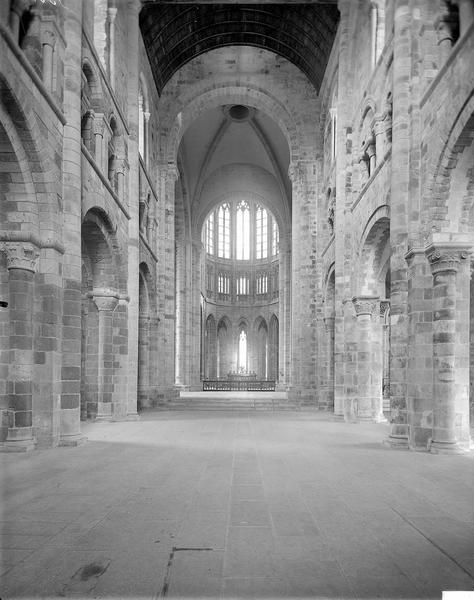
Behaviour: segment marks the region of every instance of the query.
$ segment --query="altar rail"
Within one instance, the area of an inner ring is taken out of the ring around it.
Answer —
[[[275,391],[276,382],[273,380],[260,380],[250,379],[233,379],[211,380],[203,380],[203,391]]]

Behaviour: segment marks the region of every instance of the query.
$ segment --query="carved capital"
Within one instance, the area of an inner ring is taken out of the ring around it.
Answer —
[[[380,316],[382,320],[385,320],[390,308],[390,300],[386,299],[384,300],[380,300]]]
[[[333,330],[334,332],[335,317],[333,316],[328,316],[323,318],[324,323],[326,332],[330,334]]]
[[[55,32],[54,32],[49,29],[47,29],[42,31],[41,37],[42,45],[48,45],[52,47],[53,49],[55,46],[57,37]]]
[[[373,315],[376,311],[381,310],[379,306],[380,302],[379,297],[375,296],[359,296],[357,297],[353,297],[352,300],[355,310],[357,316],[369,315]]]
[[[434,25],[438,40],[438,45],[448,40],[452,45],[455,35],[455,30],[457,27],[457,21],[456,16],[448,12],[446,12],[439,15],[435,20]]]
[[[37,263],[40,253],[36,245],[29,243],[19,242],[17,243],[9,243],[5,244],[4,249],[7,260],[7,269],[21,269],[35,273],[37,269]]]
[[[112,23],[114,22],[117,15],[118,9],[115,7],[109,7],[107,11],[110,23]]]
[[[105,122],[103,114],[99,113],[94,116],[95,117],[93,125],[93,131],[94,135],[98,135],[103,136],[104,134],[105,126]]]
[[[144,111],[143,114],[144,119],[146,123],[148,123],[151,113],[148,111]]]
[[[290,163],[288,170],[288,176],[293,183],[295,183],[304,178],[304,167],[300,161],[294,161]]]
[[[176,164],[167,163],[161,165],[159,171],[161,177],[170,182],[176,182],[179,178],[179,171]]]
[[[117,291],[107,288],[94,288],[92,295],[92,299],[96,305],[99,311],[113,311],[116,307],[118,303],[119,299],[119,295]]]
[[[466,259],[469,255],[468,249],[464,247],[459,248],[450,246],[436,246],[430,245],[425,251],[433,275],[442,272],[457,272],[459,268],[461,261]]]

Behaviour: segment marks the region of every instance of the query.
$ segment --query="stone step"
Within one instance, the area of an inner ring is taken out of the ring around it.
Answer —
[[[211,394],[205,395],[201,393],[193,395],[189,392],[181,396],[172,400],[161,408],[168,410],[225,411],[284,410],[298,410],[297,404],[281,395],[274,394],[273,397],[263,396],[258,393],[253,395],[245,392],[245,396],[236,394],[216,395]]]

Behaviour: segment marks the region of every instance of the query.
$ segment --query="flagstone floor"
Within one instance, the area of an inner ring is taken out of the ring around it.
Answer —
[[[321,599],[423,598],[440,599],[443,590],[474,590],[474,453],[451,457],[392,450],[381,445],[388,428],[386,424],[348,424],[318,412],[229,413],[149,412],[136,422],[92,423],[83,426],[89,441],[80,447],[36,451],[27,455],[0,455],[1,479],[1,599],[20,598],[302,598]]]

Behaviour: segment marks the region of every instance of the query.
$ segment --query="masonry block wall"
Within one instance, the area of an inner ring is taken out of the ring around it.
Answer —
[[[351,421],[390,421],[389,445],[437,453],[467,450],[474,403],[471,260],[474,237],[474,68],[474,8],[471,0],[442,3],[420,0],[338,1],[337,31],[319,91],[297,66],[266,48],[254,48],[241,61],[238,46],[216,47],[182,64],[158,90],[140,27],[141,3],[82,0],[32,3],[17,0],[0,4],[0,298],[9,304],[0,310],[0,445],[6,451],[82,443],[81,418],[137,419],[137,409],[166,403],[183,387],[199,386],[204,372],[201,327],[209,317],[237,322],[241,315],[202,303],[202,226],[207,212],[244,178],[256,193],[272,196],[273,205],[292,208],[275,212],[280,226],[279,306],[250,313],[250,321],[278,316],[279,379],[293,398]],[[249,168],[223,171],[207,179],[196,202],[190,196],[180,145],[186,129],[209,109],[235,103],[266,113],[279,128],[288,158],[282,191],[266,174]]]

